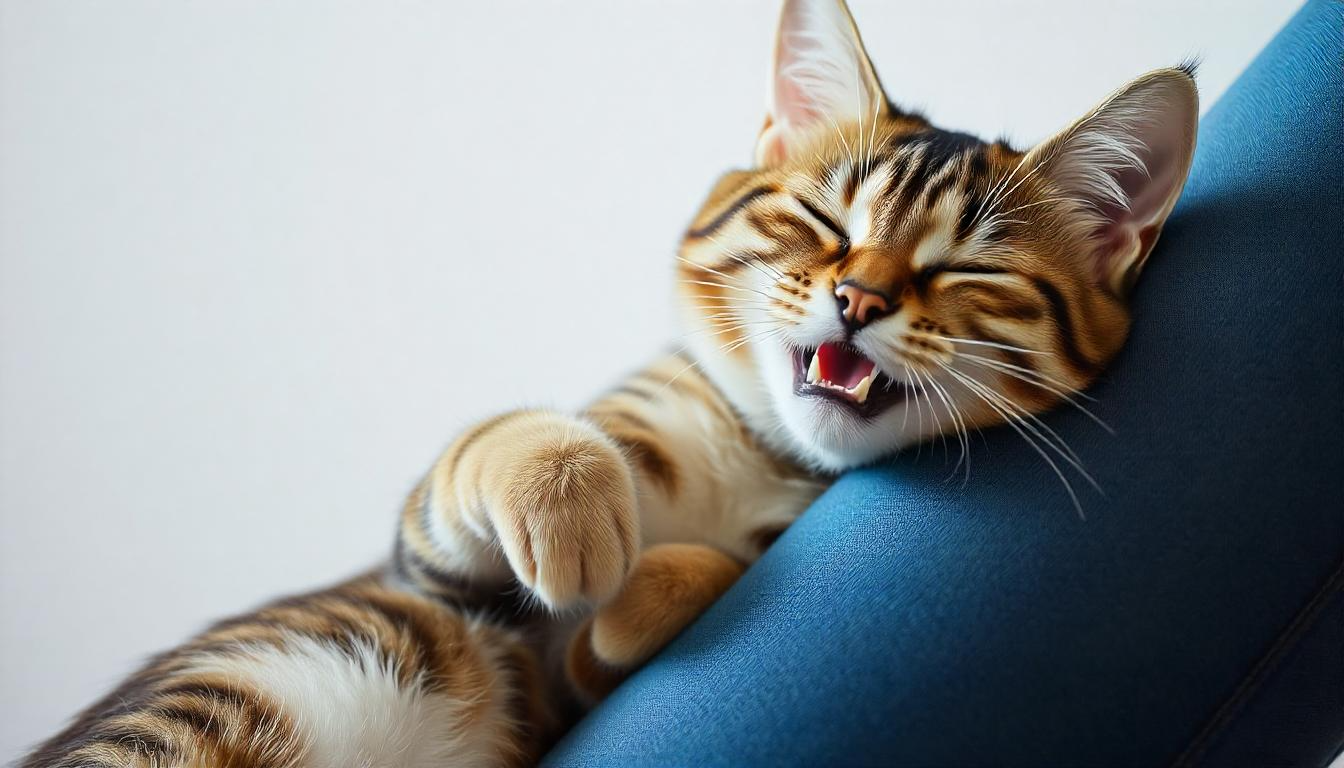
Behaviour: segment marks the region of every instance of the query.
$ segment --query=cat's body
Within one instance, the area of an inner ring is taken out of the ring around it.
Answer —
[[[677,273],[680,304],[691,335],[687,348],[630,377],[578,415],[524,410],[481,422],[450,445],[406,500],[390,564],[328,591],[287,599],[220,624],[150,664],[29,757],[24,766],[205,766],[294,768],[530,764],[571,721],[663,646],[728,587],[825,487],[829,474],[940,434],[953,436],[967,455],[970,429],[1006,423],[1054,466],[1079,469],[1076,457],[1035,414],[1074,397],[1120,349],[1130,324],[1126,297],[1180,191],[1194,147],[1195,91],[1187,70],[1162,70],[1138,79],[1067,130],[1026,153],[938,129],[886,100],[844,6],[831,0],[789,1],[784,10],[767,124],[757,142],[757,166],[721,178],[685,235]]]
[[[630,513],[620,558],[635,558],[635,540],[676,564],[714,557],[699,573],[723,576],[691,604],[697,614],[825,488],[822,482],[758,445],[719,391],[684,357],[670,354],[595,401],[580,419],[542,411],[519,411],[485,422],[458,439],[406,500],[393,558],[386,566],[329,589],[283,600],[220,624],[148,665],[29,759],[31,765],[184,766],[459,766],[528,763],[582,710],[682,627],[687,617],[675,616],[660,635],[607,638],[606,655],[624,663],[605,665],[569,644],[583,615],[555,617],[524,591],[484,531],[493,524],[467,510],[473,497],[535,492],[554,474],[555,460],[580,470],[558,494],[613,496],[605,484],[629,479],[639,508],[613,508],[611,521]],[[580,556],[573,572],[534,572],[533,584],[555,604],[571,604],[581,596],[604,597],[623,582],[629,562],[602,562],[586,576]],[[585,457],[616,459],[617,477],[582,471]],[[508,451],[511,470],[487,472]],[[709,551],[656,544],[688,542],[712,547]],[[458,525],[480,529],[470,533],[444,530]],[[666,598],[662,584],[645,591]],[[626,600],[627,612],[643,605]]]

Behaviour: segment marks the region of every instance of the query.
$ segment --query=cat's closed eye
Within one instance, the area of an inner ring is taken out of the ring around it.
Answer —
[[[960,264],[943,267],[938,271],[948,274],[981,275],[996,275],[1011,274],[1011,270],[999,266],[987,264]]]

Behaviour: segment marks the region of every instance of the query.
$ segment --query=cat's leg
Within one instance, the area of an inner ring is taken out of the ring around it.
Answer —
[[[571,639],[566,660],[566,672],[571,682],[584,697],[594,702],[604,697],[627,676],[665,646],[736,582],[744,570],[744,564],[715,549],[697,544],[665,544],[651,547],[643,552],[618,595],[600,608]]]
[[[372,573],[329,589],[279,600],[253,612],[221,622],[174,651],[159,656],[23,761],[22,768],[319,768],[376,765],[409,768],[534,766],[562,724],[550,700],[548,677],[524,632],[467,615],[428,597],[388,587],[381,573]]]
[[[395,564],[399,573],[422,591],[456,599],[468,591],[497,591],[515,578],[550,608],[610,598],[620,587],[640,547],[634,479],[619,446],[588,421],[548,411],[516,411],[483,422],[459,437],[441,456],[410,497],[403,514]]]

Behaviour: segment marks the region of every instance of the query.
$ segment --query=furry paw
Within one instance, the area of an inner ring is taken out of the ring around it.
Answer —
[[[642,553],[620,593],[580,627],[571,640],[565,660],[566,675],[578,694],[592,704],[604,698],[631,673],[671,641],[739,578],[744,568],[739,562],[715,549],[696,544],[666,544],[652,547]]]
[[[496,481],[502,484],[492,516],[503,550],[519,581],[550,607],[557,609],[585,601],[599,602],[613,596],[625,580],[639,546],[633,475],[617,447],[596,428],[577,420],[552,416],[539,422]]]
[[[594,616],[592,626],[592,648],[598,659],[610,665],[629,667],[640,665],[662,648],[702,613],[740,577],[744,569],[738,561],[713,548],[694,544],[664,544],[652,547],[643,552],[621,591],[613,600],[600,608]]]

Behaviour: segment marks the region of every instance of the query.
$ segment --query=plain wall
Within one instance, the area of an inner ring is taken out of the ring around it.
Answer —
[[[747,162],[762,113],[776,2],[357,3],[280,0],[197,2],[6,0],[0,6],[0,695],[0,763],[47,735],[153,652],[178,642],[207,622],[280,594],[325,584],[374,563],[389,550],[400,498],[450,438],[476,418],[523,404],[576,407],[677,339],[667,295],[678,235],[718,172]],[[855,0],[853,9],[891,97],[949,127],[1031,143],[1060,128],[1130,77],[1198,54],[1207,107],[1297,7],[1292,1],[1148,0],[1142,2],[918,3]]]

